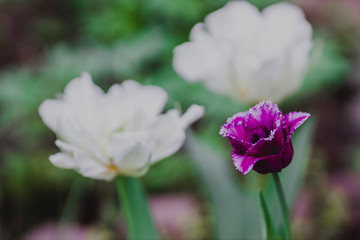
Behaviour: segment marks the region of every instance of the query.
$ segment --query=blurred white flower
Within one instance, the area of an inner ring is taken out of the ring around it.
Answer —
[[[153,86],[142,86],[135,81],[129,80],[122,83],[113,85],[106,94],[93,83],[89,74],[85,73],[73,80],[67,85],[61,98],[56,100],[45,100],[39,108],[39,114],[44,122],[57,136],[56,145],[60,148],[61,152],[50,156],[50,160],[55,166],[74,169],[84,176],[97,179],[110,180],[119,175],[140,176],[146,173],[150,165],[176,152],[183,144],[185,137],[185,129],[204,114],[203,106],[192,105],[182,117],[177,110],[173,109],[164,114],[161,113],[167,100],[167,93],[159,87]]]
[[[190,35],[190,42],[183,43],[174,49],[173,66],[176,72],[188,81],[193,82],[199,81],[204,83],[207,88],[216,93],[225,94],[238,101],[249,102],[257,102],[263,100],[279,101],[299,88],[307,68],[312,42],[312,27],[306,20],[303,13],[299,7],[286,3],[280,3],[267,7],[261,13],[256,7],[245,1],[234,1],[228,3],[222,8],[208,15],[203,23],[197,23],[192,29]]]

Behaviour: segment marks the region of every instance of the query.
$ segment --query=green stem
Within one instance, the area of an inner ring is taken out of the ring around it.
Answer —
[[[280,180],[280,179],[277,173],[274,173],[272,174],[276,188],[280,203],[281,207],[283,221],[285,229],[285,239],[290,240],[291,240],[291,228],[289,218],[289,213],[285,198],[285,197],[282,186]]]
[[[128,194],[127,195],[126,179],[122,177],[118,177],[116,180],[117,189],[118,197],[120,201],[121,210],[126,222],[128,231],[128,239],[136,239],[136,233],[135,229],[134,220],[131,211],[130,200]]]
[[[155,240],[159,239],[156,229],[152,221],[148,206],[148,204],[145,191],[141,183],[138,179],[130,177],[118,177],[116,181],[118,195],[120,202],[121,208],[127,225],[128,233],[128,239],[133,240],[147,239],[151,240]]]

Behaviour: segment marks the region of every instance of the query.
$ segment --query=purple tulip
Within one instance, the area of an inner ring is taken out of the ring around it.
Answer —
[[[246,112],[241,112],[236,114],[227,120],[220,130],[221,135],[228,138],[233,148],[232,155],[233,162],[237,170],[246,175],[252,169],[262,174],[278,172],[290,164],[294,153],[291,138],[292,133],[310,117],[310,114],[301,112],[291,112],[283,115],[278,106],[270,101],[266,101],[258,104]]]

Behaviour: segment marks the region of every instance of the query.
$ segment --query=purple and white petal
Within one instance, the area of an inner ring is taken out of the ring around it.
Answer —
[[[242,120],[238,121],[238,119],[237,119],[232,122],[225,123],[225,124],[221,126],[219,134],[224,137],[226,137],[234,139],[240,141],[238,142],[243,142],[247,143],[251,145],[252,143],[253,136],[253,132],[248,128]]]
[[[282,119],[282,123],[283,129],[285,133],[287,138],[291,137],[291,134],[300,126],[309,118],[310,118],[310,114],[309,113],[297,112],[291,112],[286,114],[285,114]]]
[[[248,111],[248,115],[246,123],[248,127],[255,128],[262,128],[263,130],[267,130],[270,134],[270,131],[280,125],[282,116],[282,112],[279,110],[278,106],[270,101],[263,101],[258,104],[252,108]]]
[[[237,154],[234,152],[232,152],[232,155],[233,163],[237,170],[238,170],[244,174],[244,175],[248,173],[249,171],[253,169],[253,167],[255,164],[260,158],[250,156],[246,156]]]
[[[242,155],[246,153],[246,151],[254,144],[248,143],[250,142],[228,137],[230,138],[228,138],[231,145],[235,151],[235,152],[240,154]]]

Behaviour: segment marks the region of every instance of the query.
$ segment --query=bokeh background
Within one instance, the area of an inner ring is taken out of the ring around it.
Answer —
[[[227,0],[110,0],[106,1],[94,0],[0,0],[0,239],[124,239],[125,229],[119,210],[114,183],[86,179],[71,170],[58,169],[50,164],[48,156],[58,151],[54,144],[55,136],[40,120],[37,110],[41,102],[62,92],[66,83],[86,70],[105,91],[113,84],[128,79],[163,87],[169,94],[167,108],[187,109],[192,103],[205,105],[207,115],[193,126],[183,149],[173,156],[152,167],[146,176],[141,179],[146,186],[153,216],[163,239],[212,239],[218,234],[228,232],[244,223],[229,215],[248,207],[245,203],[231,197],[218,195],[237,192],[237,187],[248,190],[245,186],[253,185],[256,173],[245,179],[232,166],[229,143],[218,135],[220,125],[230,116],[249,107],[211,93],[200,84],[191,84],[180,78],[172,68],[172,49],[187,40],[190,30],[195,23],[202,21],[207,14],[223,6]],[[314,43],[309,71],[300,90],[279,105],[285,111],[307,111],[313,114],[311,121],[295,140],[301,152],[294,160],[305,159],[298,171],[302,173],[297,181],[298,191],[293,193],[292,225],[295,239],[360,239],[360,43],[360,2],[356,0],[294,0],[304,11],[314,30]],[[255,0],[250,2],[261,8],[279,1]],[[256,229],[244,239],[257,239],[260,229]],[[255,212],[242,213],[242,219],[251,219]],[[216,227],[229,220],[229,229]],[[219,190],[219,178],[225,189]],[[262,183],[268,180],[263,177],[258,182]]]

